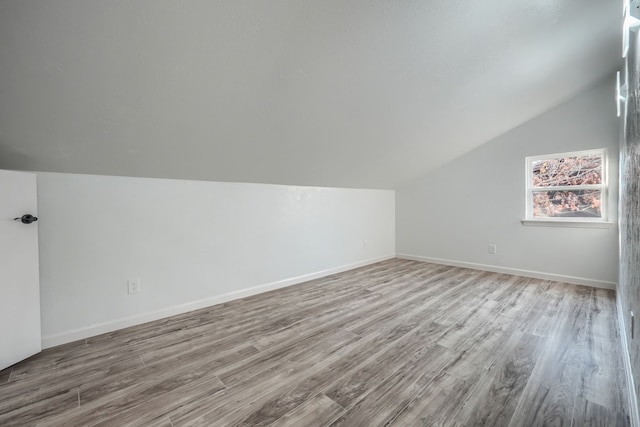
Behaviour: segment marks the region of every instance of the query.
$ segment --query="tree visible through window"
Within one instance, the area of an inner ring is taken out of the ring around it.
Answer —
[[[606,196],[606,152],[602,150],[592,150],[587,151],[531,157],[527,158],[527,219],[539,219],[552,218],[556,219],[569,218],[573,220],[605,220],[604,204]]]

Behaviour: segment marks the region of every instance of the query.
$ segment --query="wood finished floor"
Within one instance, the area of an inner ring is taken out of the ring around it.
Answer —
[[[543,426],[629,426],[626,392],[613,291],[411,261],[394,259],[329,277],[53,348],[0,372],[0,426],[92,426],[224,426],[233,425],[256,426]]]

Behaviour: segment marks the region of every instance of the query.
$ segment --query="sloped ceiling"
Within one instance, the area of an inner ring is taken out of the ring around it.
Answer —
[[[183,0],[23,0],[0,0],[0,168],[97,174],[368,188],[393,188],[435,168],[573,96],[618,68],[620,61],[622,2],[599,0],[487,0],[479,1],[435,0],[406,1],[322,0]]]

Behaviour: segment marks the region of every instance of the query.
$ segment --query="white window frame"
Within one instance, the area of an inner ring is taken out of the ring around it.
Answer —
[[[577,151],[542,155],[526,157],[526,188],[525,201],[526,199],[525,217],[522,221],[523,225],[552,226],[586,227],[609,228],[613,223],[608,220],[608,162],[607,149],[598,149]],[[548,160],[569,157],[587,156],[588,155],[600,155],[602,158],[602,184],[597,184],[570,186],[544,187],[535,187],[532,185],[533,181],[533,163],[542,160]],[[565,190],[601,190],[601,218],[585,217],[533,217],[533,193],[536,191],[549,191],[550,189],[562,191]]]

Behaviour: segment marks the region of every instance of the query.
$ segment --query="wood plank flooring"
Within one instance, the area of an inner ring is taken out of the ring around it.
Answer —
[[[629,426],[625,381],[613,291],[411,261],[394,259],[329,277],[53,348],[0,372],[0,426],[384,426]]]

